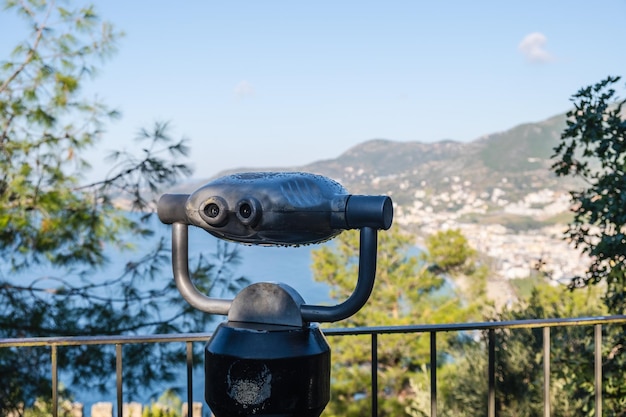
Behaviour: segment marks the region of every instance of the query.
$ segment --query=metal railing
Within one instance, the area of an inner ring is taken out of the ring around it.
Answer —
[[[430,335],[430,399],[431,417],[437,417],[437,334],[445,332],[480,331],[488,331],[488,417],[495,417],[496,406],[495,359],[496,338],[495,331],[499,329],[543,329],[544,417],[550,416],[550,330],[554,327],[594,326],[594,374],[595,396],[595,417],[602,417],[602,326],[612,324],[626,324],[626,316],[607,316],[601,317],[522,320],[510,321],[450,324],[366,327],[352,328],[332,328],[322,330],[326,336],[370,335],[371,341],[371,393],[378,393],[378,336],[385,334],[399,334],[422,333]],[[135,336],[48,337],[41,338],[0,339],[0,348],[17,347],[50,347],[51,367],[52,402],[53,416],[58,417],[58,375],[57,352],[59,347],[90,345],[116,345],[116,408],[118,417],[122,417],[123,401],[122,375],[123,367],[123,344],[169,343],[186,343],[187,392],[188,416],[193,416],[193,344],[198,342],[205,343],[211,338],[211,333],[195,333],[193,334]],[[371,395],[372,416],[376,416],[378,409],[378,395]]]

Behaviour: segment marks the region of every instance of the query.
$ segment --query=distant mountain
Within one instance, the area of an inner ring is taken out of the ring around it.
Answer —
[[[355,146],[333,159],[318,161],[302,166],[292,167],[275,167],[249,169],[243,168],[221,172],[218,176],[235,172],[258,171],[301,171],[321,174],[337,180],[352,194],[391,194],[396,203],[402,205],[410,204],[414,199],[414,190],[419,189],[429,193],[440,193],[449,190],[451,183],[464,183],[465,188],[477,193],[491,193],[497,188],[506,192],[509,200],[514,201],[531,192],[546,188],[564,191],[569,186],[564,179],[557,178],[550,170],[553,151],[565,126],[565,115],[559,115],[537,123],[526,123],[505,131],[484,136],[470,142],[459,142],[448,140],[431,143],[394,141],[385,139],[370,140]],[[209,179],[185,184],[186,191],[192,190]]]

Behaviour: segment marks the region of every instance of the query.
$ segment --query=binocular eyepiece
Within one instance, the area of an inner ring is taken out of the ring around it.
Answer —
[[[231,175],[214,180],[191,194],[165,194],[158,203],[158,214],[161,221],[167,224],[182,223],[199,227],[219,238],[242,243],[269,245],[294,245],[318,243],[332,238],[343,230],[370,227],[376,229],[389,229],[393,214],[391,199],[386,196],[365,196],[351,195],[338,183],[328,178],[313,174],[295,173],[247,173]]]

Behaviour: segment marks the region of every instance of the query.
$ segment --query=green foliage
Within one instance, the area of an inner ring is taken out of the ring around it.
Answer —
[[[410,398],[404,410],[407,416],[414,417],[430,417],[431,402],[430,393],[430,384],[428,371],[425,365],[423,365],[420,374],[414,375],[409,381],[409,388],[413,395]]]
[[[426,246],[428,250],[426,259],[430,261],[437,269],[447,274],[456,274],[468,272],[474,267],[473,262],[476,252],[468,244],[467,240],[458,229],[454,230],[450,229],[428,236],[426,240]]]
[[[428,239],[426,252],[415,257],[409,252],[413,245],[412,237],[394,228],[379,235],[376,283],[368,303],[355,315],[339,323],[340,327],[401,325],[405,324],[455,322],[469,320],[476,312],[476,304],[482,304],[479,294],[484,293],[483,275],[474,273],[482,269],[471,263],[472,251],[459,231],[441,232]],[[429,335],[380,335],[378,343],[379,415],[399,416],[406,412],[408,398],[415,395],[410,381],[422,374],[429,359]],[[368,337],[351,336],[333,338],[329,341],[333,352],[332,389],[333,397],[324,414],[330,416],[359,416],[369,414],[371,346]],[[334,243],[313,251],[313,267],[315,280],[330,284],[331,296],[339,302],[348,297],[354,288],[357,275],[358,253],[358,234],[354,232],[343,232]],[[461,298],[447,281],[447,279],[466,277],[465,287],[473,289],[466,294],[478,295],[474,298]],[[438,343],[448,347],[460,341],[455,335],[442,334]],[[441,363],[446,363],[442,356]]]
[[[567,127],[562,134],[561,142],[555,149],[553,169],[557,175],[581,178],[586,185],[583,189],[571,192],[575,215],[566,234],[575,246],[591,257],[592,262],[585,276],[576,278],[571,285],[576,287],[604,282],[606,286],[605,299],[611,313],[624,314],[626,286],[626,208],[626,124],[623,119],[622,110],[625,100],[617,101],[615,85],[621,77],[609,77],[594,85],[581,89],[572,98],[574,109],[568,113]]]
[[[572,288],[585,287],[598,284],[603,290],[605,303],[610,314],[626,314],[626,124],[623,111],[626,100],[618,98],[616,87],[621,78],[610,76],[594,85],[580,89],[572,98],[574,109],[568,113],[567,127],[562,134],[561,142],[555,149],[553,171],[560,176],[567,176],[583,180],[585,186],[570,193],[574,206],[574,218],[570,223],[566,235],[573,245],[591,258],[591,263],[584,276],[575,277],[571,284]],[[623,370],[626,366],[624,328],[607,333],[608,356],[603,365],[603,373],[605,377],[605,403],[612,404],[611,410],[626,410],[625,406],[626,384],[623,377]],[[589,397],[591,389],[587,383],[579,387],[582,395]],[[624,411],[612,415],[625,415]]]
[[[25,410],[24,409],[23,417],[48,417],[53,416],[53,408],[51,402],[40,398],[34,401],[33,406]],[[66,400],[60,402],[58,412],[58,417],[71,417],[75,414],[72,413],[72,403]]]
[[[113,210],[110,202],[94,213],[94,202],[101,203],[104,196],[91,190],[89,198],[77,188],[82,173],[89,164],[80,156],[80,152],[94,145],[101,134],[104,123],[118,113],[108,109],[101,103],[84,99],[80,93],[80,87],[96,69],[96,63],[113,51],[119,34],[108,24],[100,24],[91,7],[72,10],[59,8],[44,1],[23,2],[5,2],[5,13],[16,12],[32,30],[27,39],[15,48],[9,60],[2,62],[0,73],[0,189],[0,253],[15,268],[26,268],[33,263],[48,262],[58,265],[69,265],[78,261],[96,265],[103,263],[99,244],[100,240],[115,241],[120,230],[132,226],[120,216],[110,216]]]
[[[166,390],[159,398],[156,402],[152,402],[149,406],[144,406],[142,413],[142,417],[181,417],[182,409],[182,401],[178,395],[172,390]]]
[[[110,247],[127,253],[136,248],[129,242],[152,237],[156,219],[150,212],[159,191],[192,172],[183,160],[189,150],[185,140],[174,140],[167,123],[156,122],[153,129],[142,129],[137,136],[138,154],[128,151],[117,151],[109,156],[111,171],[103,180],[84,184],[89,165],[84,153],[98,144],[107,123],[119,116],[118,112],[83,94],[83,88],[98,71],[100,65],[114,52],[121,33],[98,16],[93,6],[74,7],[71,3],[40,0],[4,1],[1,12],[23,19],[28,34],[0,64],[0,255],[4,261],[0,269],[0,337],[13,337],[206,331],[210,318],[183,302],[171,279],[170,249],[163,238],[152,247],[140,242],[141,251],[106,280],[95,282],[90,278],[100,269],[111,265],[106,252]],[[35,398],[50,396],[49,348],[16,349],[0,349],[0,415],[16,409],[22,402],[27,409]],[[183,361],[183,353],[164,346],[133,345],[125,347],[124,392],[131,396],[139,386],[174,378],[171,363]],[[115,352],[111,347],[79,346],[58,349],[58,364],[64,375],[77,385],[106,389],[115,361]],[[196,259],[192,274],[198,287],[208,294],[221,290],[230,291],[246,282],[243,278],[235,278],[229,266],[237,261],[237,251],[222,244],[213,259],[205,256]],[[121,210],[114,201],[122,201],[135,213]]]
[[[30,407],[24,407],[24,403],[20,403],[19,407],[15,410],[13,415],[27,417],[49,417],[53,415],[53,407],[51,398],[40,396],[35,399],[35,400]],[[58,395],[58,407],[57,412],[59,417],[71,417],[75,415],[75,407],[77,404],[73,402],[64,385],[60,384]],[[2,415],[6,415],[4,412]]]
[[[496,330],[496,414],[503,417],[543,417],[543,329],[513,329],[509,330]],[[550,332],[551,352],[551,415],[565,417],[593,415],[593,352],[594,348],[593,327],[576,327],[554,328]],[[455,366],[447,370],[442,378],[447,381],[440,390],[445,402],[444,416],[466,417],[484,415],[488,396],[487,376],[487,334],[485,333],[472,343],[468,343],[462,351],[453,352]],[[603,315],[607,309],[601,304],[598,288],[591,288],[586,291],[570,291],[563,287],[555,287],[545,283],[538,283],[527,298],[523,298],[517,305],[490,318],[495,321],[537,318],[562,318]],[[608,401],[604,403],[605,411],[621,410],[615,402]],[[610,333],[619,329],[605,330]]]
[[[600,298],[600,286],[574,291],[561,286],[553,286],[538,277],[528,281],[527,296],[521,295],[519,303],[499,313],[487,308],[484,292],[487,272],[458,230],[439,232],[426,239],[426,251],[412,257],[408,251],[412,244],[410,237],[393,229],[380,234],[377,281],[370,301],[359,313],[343,322],[339,326],[362,326],[458,322],[475,319],[501,321],[540,318],[563,318],[606,315],[607,311]],[[473,417],[486,415],[488,395],[487,332],[438,333],[437,340],[438,360],[438,415],[445,417]],[[378,384],[379,416],[430,416],[429,335],[390,335],[378,335]],[[496,414],[503,417],[539,417],[543,415],[543,329],[496,330]],[[592,416],[594,411],[593,359],[594,345],[593,326],[551,328],[551,395],[552,415],[561,417]],[[329,338],[333,354],[332,397],[324,416],[357,416],[370,414],[370,379],[371,349],[369,337],[352,336]],[[357,235],[344,233],[332,244],[314,252],[315,279],[330,283],[335,298],[339,301],[351,292],[355,279]],[[618,369],[620,348],[611,343],[625,331],[621,326],[604,326],[603,337],[604,410],[611,416],[624,416],[623,367]]]

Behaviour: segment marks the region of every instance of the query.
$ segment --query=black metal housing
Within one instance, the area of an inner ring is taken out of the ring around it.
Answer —
[[[219,326],[205,349],[205,373],[206,377],[205,400],[216,417],[272,416],[291,417],[318,417],[330,399],[330,348],[317,325],[298,327],[230,322],[226,322]]]

